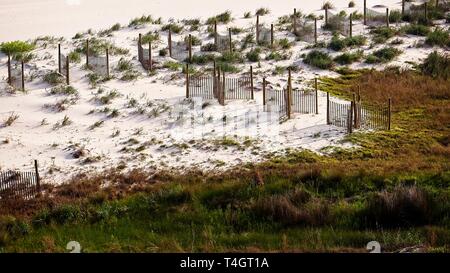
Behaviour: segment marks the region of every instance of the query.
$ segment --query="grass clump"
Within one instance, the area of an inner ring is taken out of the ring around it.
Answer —
[[[35,47],[34,45],[26,42],[20,41],[10,41],[12,42],[7,42],[1,43],[0,47],[0,51],[4,53],[5,54],[9,54],[13,56],[25,53],[32,51]]]
[[[145,24],[151,24],[153,23],[153,19],[151,15],[145,16],[144,14],[143,16],[132,19],[128,25],[130,27],[136,27],[141,26]]]
[[[78,95],[78,90],[73,87],[69,85],[58,85],[60,86],[53,87],[49,92],[50,95]]]
[[[69,62],[74,63],[80,63],[81,61],[81,56],[79,52],[73,51],[71,52],[70,52],[68,56],[69,58]]]
[[[428,33],[426,41],[426,45],[427,44],[431,46],[450,47],[450,39],[449,32],[445,30],[438,28],[437,28],[432,32]]]
[[[322,69],[328,69],[332,68],[334,64],[333,60],[329,54],[321,51],[316,50],[312,50],[314,51],[309,52],[304,59],[303,62],[312,66]]]
[[[393,60],[394,58],[398,56],[402,53],[401,50],[397,49],[393,47],[386,47],[379,50],[378,50],[367,56],[366,61],[367,63],[371,64],[382,63],[386,63]]]
[[[408,34],[420,36],[426,36],[429,34],[430,30],[430,29],[428,26],[416,24],[410,24],[403,29],[404,32]]]
[[[257,62],[261,60],[260,56],[261,50],[260,48],[255,48],[251,50],[246,54],[247,59],[251,62]]]
[[[14,112],[13,112],[4,120],[3,125],[4,127],[8,127],[12,125],[14,123],[19,119],[19,115]]]
[[[338,36],[334,36],[328,46],[329,48],[334,50],[336,51],[340,51],[348,47],[361,46],[362,46],[366,43],[366,39],[363,35],[359,35],[357,36],[349,37],[342,39],[341,40]]]
[[[65,82],[65,78],[57,72],[53,71],[49,73],[45,74],[43,80],[48,83],[52,85],[56,85],[61,84]]]
[[[448,55],[437,53],[439,52],[435,51],[431,53],[430,53],[423,63],[420,67],[422,72],[426,75],[430,76],[434,78],[441,78],[446,79],[444,80],[450,79],[450,58]]]
[[[370,31],[373,36],[373,42],[377,44],[381,44],[386,42],[389,39],[395,36],[396,35],[396,31],[394,29],[387,27],[383,26],[385,27],[379,27]]]
[[[336,57],[335,57],[334,61],[339,64],[342,65],[347,65],[355,62],[360,61],[363,56],[363,52],[362,51],[358,51],[353,53],[347,52],[349,53],[344,53]]]
[[[270,14],[270,10],[266,8],[260,8],[256,10],[255,14],[260,16],[264,16],[265,15]]]
[[[227,24],[231,22],[232,20],[232,16],[231,11],[226,11],[222,13],[212,17],[208,18],[206,22],[207,25],[212,25],[216,22],[218,23]]]

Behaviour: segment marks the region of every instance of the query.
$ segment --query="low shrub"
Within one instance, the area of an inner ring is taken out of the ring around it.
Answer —
[[[438,28],[437,28],[432,32],[431,32],[427,35],[426,44],[433,46],[442,46],[440,47],[450,46],[450,41],[449,32],[445,30]]]
[[[362,58],[363,54],[363,52],[362,51],[358,51],[354,53],[344,53],[338,56],[334,59],[334,61],[341,65],[347,65],[360,60]]]
[[[334,64],[332,59],[330,55],[327,53],[320,51],[315,50],[310,52],[309,52],[304,59],[304,63],[308,64],[315,67],[322,69],[328,69],[332,68]]]
[[[53,71],[45,75],[43,79],[44,79],[44,81],[52,85],[54,85],[61,84],[65,82],[65,78],[57,72]]]
[[[426,36],[429,34],[430,30],[430,29],[428,26],[415,24],[410,24],[404,28],[405,33],[413,35],[422,36]]]
[[[450,57],[447,55],[441,54],[436,51],[432,52],[432,54],[431,52],[420,67],[422,72],[423,73],[434,78],[438,78],[439,77],[445,79],[450,79]]]
[[[260,57],[261,49],[259,48],[254,48],[246,54],[247,59],[251,62],[256,62],[260,61],[261,58]]]
[[[388,62],[392,60],[396,57],[401,54],[401,51],[395,48],[391,47],[386,47],[384,48],[376,51],[369,55],[366,59],[366,63],[372,64],[379,63],[384,63]]]

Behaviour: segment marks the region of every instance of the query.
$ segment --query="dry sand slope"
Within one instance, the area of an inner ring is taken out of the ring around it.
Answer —
[[[10,127],[0,127],[0,169],[15,169],[24,170],[30,167],[33,159],[38,159],[48,182],[60,182],[78,171],[98,171],[119,165],[126,169],[141,167],[152,169],[159,168],[174,168],[178,170],[194,167],[210,170],[223,170],[230,166],[263,160],[274,154],[283,154],[288,149],[306,149],[321,152],[330,147],[352,148],[351,144],[342,141],[345,135],[345,129],[326,125],[326,98],[324,93],[319,92],[319,114],[295,115],[293,119],[279,125],[277,117],[267,115],[262,109],[261,75],[266,75],[273,86],[280,87],[286,85],[286,74],[277,76],[272,74],[276,67],[294,65],[300,69],[292,75],[297,87],[306,87],[316,76],[336,74],[327,70],[318,70],[304,64],[299,56],[310,51],[306,42],[297,42],[290,50],[290,59],[281,61],[261,61],[260,65],[253,63],[256,76],[256,101],[232,101],[223,107],[214,102],[198,102],[191,108],[184,100],[184,79],[181,73],[162,67],[154,76],[148,76],[137,60],[136,40],[138,34],[160,29],[162,25],[146,25],[139,29],[124,27],[107,39],[117,46],[130,50],[125,56],[111,56],[112,73],[116,78],[91,89],[81,63],[71,65],[71,85],[78,90],[78,96],[50,95],[51,86],[43,82],[42,77],[57,67],[57,43],[40,42],[38,47],[33,53],[37,57],[26,66],[27,84],[27,93],[17,92],[12,95],[6,92],[6,56],[0,54],[0,124],[13,113],[19,117]],[[170,8],[155,1],[148,3],[148,10],[138,5],[129,5],[126,1],[89,1],[101,6],[103,2],[109,2],[108,12],[100,13],[87,6],[87,0],[80,0],[81,5],[67,6],[59,2],[58,8],[75,10],[67,16],[60,12],[41,11],[56,1],[32,1],[31,7],[24,1],[1,1],[0,31],[2,40],[41,35],[62,34],[71,38],[77,30],[109,26],[117,21],[127,22],[131,16],[147,13],[163,17],[165,23],[169,17],[200,17],[204,19],[226,9],[235,9],[233,22],[229,25],[244,28],[249,32],[256,18],[242,19],[243,12],[265,6],[273,12],[268,16],[264,16],[264,22],[275,22],[279,15],[287,14],[296,6],[306,10],[318,10],[321,3],[310,1],[301,5],[296,1],[277,1],[277,5],[269,4],[274,1],[244,1],[235,7],[228,1],[216,1],[212,8],[198,9],[184,6],[186,1],[171,1]],[[425,39],[417,36],[403,36],[403,44],[395,46],[404,52],[389,65],[410,66],[410,62],[419,62],[434,49],[429,47],[413,47]],[[113,69],[122,57],[131,61],[133,68],[140,73],[138,79],[133,81],[121,81],[122,73]],[[33,12],[33,23],[17,19],[17,31],[6,31],[4,27],[13,28],[7,20],[13,10],[20,19]],[[193,33],[205,43],[212,41],[206,33],[206,25]],[[64,39],[61,44],[64,53],[75,48],[73,39]],[[66,109],[59,111],[48,106],[54,106],[66,98],[74,99],[72,104],[66,102]],[[351,68],[374,67],[381,70],[385,65],[369,65],[356,61]],[[154,52],[166,47],[167,35],[161,32],[161,40]],[[369,43],[362,48],[366,55],[384,46],[380,44],[370,48]],[[110,93],[117,94],[108,104],[101,103],[100,98]],[[288,37],[291,41],[296,40],[292,34],[279,31],[276,38]],[[167,57],[155,56],[159,65],[171,60]],[[354,32],[367,33],[360,24],[356,24]],[[250,62],[238,65],[243,72],[248,71]],[[320,32],[320,39],[329,40],[332,34]],[[347,5],[349,1],[335,1],[337,7]],[[70,122],[65,126],[59,126],[66,116]],[[234,38],[241,40],[247,33],[241,33]],[[221,25],[219,31],[224,31],[226,27]],[[334,56],[341,53],[329,51]],[[180,39],[181,35],[175,35],[174,39]],[[212,1],[189,1],[203,3]],[[228,123],[222,122],[226,115]],[[85,17],[82,23],[77,18]],[[61,25],[53,24],[58,19]],[[18,14],[17,8],[24,10]],[[121,8],[126,3],[127,9]]]

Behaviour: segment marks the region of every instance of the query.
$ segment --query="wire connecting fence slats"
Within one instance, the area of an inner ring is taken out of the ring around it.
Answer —
[[[355,107],[355,122],[356,128],[376,130],[389,130],[389,108],[385,106],[374,106],[364,105],[356,102]]]
[[[265,111],[272,112],[274,112],[278,114],[280,122],[286,120],[288,116],[287,113],[288,90],[288,86],[286,86],[280,89],[268,89],[266,94]]]
[[[248,76],[244,77],[236,78],[225,78],[225,99],[228,100],[248,100],[252,99],[251,84],[251,78]]]
[[[35,172],[26,172],[8,171],[0,172],[0,200],[15,198],[30,199],[36,196],[39,192],[38,188],[37,177]]]
[[[316,96],[316,92],[308,90],[292,90],[292,103],[291,103],[293,112],[307,114],[316,113],[317,111]]]
[[[351,112],[351,106],[350,102],[338,102],[330,100],[328,103],[329,103],[329,124],[339,127],[348,128],[349,116],[350,110]]]
[[[205,99],[214,99],[214,93],[215,83],[216,79],[212,76],[197,76],[193,77],[190,77],[189,82],[189,93],[190,97],[199,97]]]

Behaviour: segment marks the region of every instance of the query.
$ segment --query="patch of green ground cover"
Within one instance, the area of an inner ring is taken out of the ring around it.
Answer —
[[[344,176],[324,172],[313,176],[294,174],[288,176],[276,174],[264,174],[264,186],[258,186],[237,179],[209,182],[190,182],[186,184],[167,184],[149,189],[147,193],[135,194],[120,200],[99,202],[98,198],[79,205],[65,205],[41,212],[25,223],[24,233],[14,238],[7,238],[0,242],[0,252],[64,252],[66,243],[73,240],[79,241],[85,252],[143,252],[192,251],[196,252],[293,250],[302,251],[364,251],[366,243],[373,240],[380,241],[387,252],[411,245],[428,244],[434,248],[445,248],[450,242],[447,227],[440,230],[437,226],[449,225],[448,204],[443,203],[434,210],[426,224],[436,226],[432,227],[414,223],[409,227],[388,228],[365,226],[371,215],[366,211],[377,193],[396,191],[396,186],[414,181],[417,186],[410,189],[428,189],[434,201],[426,204],[434,206],[436,201],[449,197],[450,173],[439,176],[420,175],[384,177],[359,174]],[[375,217],[391,217],[387,211]],[[433,236],[429,235],[432,229],[436,229]],[[416,218],[409,216],[411,221]]]

